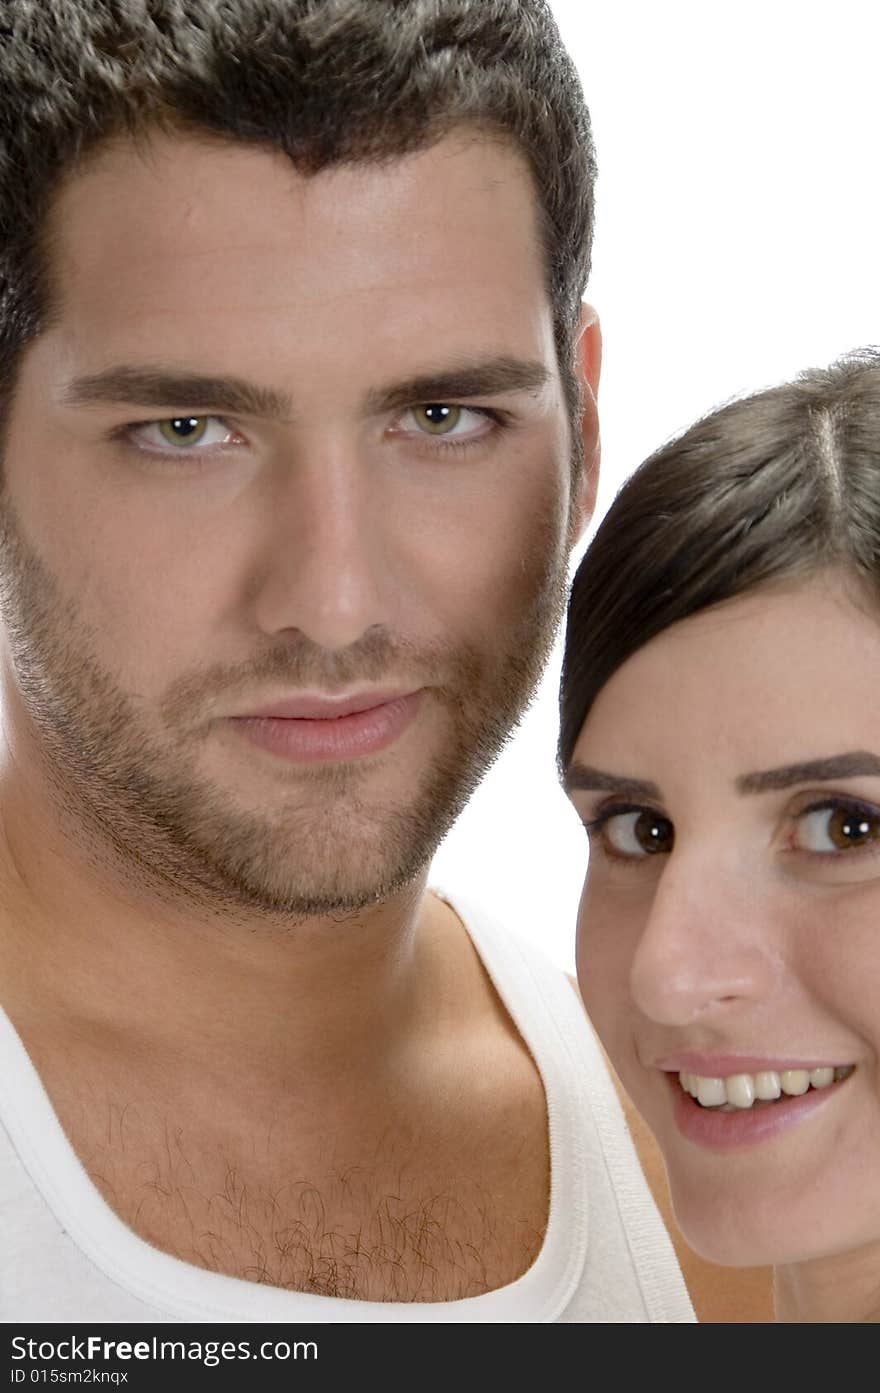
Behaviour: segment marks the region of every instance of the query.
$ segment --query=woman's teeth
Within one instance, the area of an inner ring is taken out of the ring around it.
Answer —
[[[769,1102],[777,1100],[781,1095],[796,1096],[806,1093],[809,1088],[823,1089],[851,1074],[856,1066],[823,1067],[810,1070],[794,1069],[781,1071],[767,1070],[752,1074],[741,1073],[724,1078],[703,1076],[683,1071],[679,1073],[680,1086],[704,1107],[731,1111],[751,1108],[756,1101]]]

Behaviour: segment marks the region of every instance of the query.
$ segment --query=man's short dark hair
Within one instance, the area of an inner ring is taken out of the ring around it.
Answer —
[[[7,408],[22,350],[52,319],[46,218],[61,183],[100,141],[119,135],[142,137],[157,129],[207,133],[285,152],[299,170],[310,175],[339,162],[379,162],[424,148],[455,129],[469,127],[505,138],[520,150],[532,172],[540,215],[559,360],[572,410],[577,406],[570,366],[580,301],[589,271],[595,169],[589,119],[577,75],[545,0],[6,0],[0,8],[0,415]]]

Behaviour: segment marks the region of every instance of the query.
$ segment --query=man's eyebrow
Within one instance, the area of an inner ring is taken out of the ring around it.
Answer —
[[[294,417],[293,403],[287,394],[237,378],[122,364],[71,380],[62,394],[63,403],[70,406],[127,405],[158,410],[175,406],[195,410],[209,410],[288,421]],[[450,402],[506,393],[539,391],[551,378],[551,371],[541,362],[502,356],[425,373],[368,392],[365,409],[372,416],[419,403]]]
[[[782,790],[805,782],[816,781],[822,782],[868,775],[880,775],[880,757],[868,751],[853,751],[821,759],[808,761],[743,775],[736,779],[736,789],[741,794],[753,794]]]
[[[551,377],[551,372],[542,362],[500,356],[424,373],[370,392],[365,405],[369,414],[376,415],[417,404],[450,403],[486,396],[519,392],[534,392],[545,386]]]
[[[661,799],[662,795],[657,785],[651,782],[605,772],[579,762],[572,762],[565,771],[563,782],[564,789],[568,793],[578,790],[601,791],[610,792],[624,798],[644,798]]]
[[[62,398],[64,404],[76,406],[109,405],[128,405],[152,409],[160,409],[175,406],[194,410],[209,409],[236,415],[251,415],[287,421],[292,417],[292,403],[286,394],[233,377],[207,375],[133,366],[123,364],[72,380],[65,388]]]

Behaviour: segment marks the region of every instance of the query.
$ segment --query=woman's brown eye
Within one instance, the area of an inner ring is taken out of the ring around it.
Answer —
[[[674,842],[674,831],[672,823],[668,819],[647,810],[634,810],[609,816],[602,824],[602,833],[614,853],[622,856],[637,857],[670,852]]]
[[[851,805],[826,805],[805,811],[798,819],[797,838],[798,849],[822,853],[843,852],[859,848],[880,838],[880,812]]]
[[[648,853],[670,852],[673,842],[673,833],[672,824],[666,819],[646,812],[639,815],[635,823],[634,832],[639,845]]]

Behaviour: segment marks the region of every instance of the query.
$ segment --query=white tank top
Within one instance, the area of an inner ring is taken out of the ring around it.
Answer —
[[[538,1066],[545,1088],[549,1121],[551,1188],[548,1224],[543,1246],[532,1266],[514,1283],[474,1298],[438,1303],[371,1302],[299,1293],[206,1271],[159,1251],[131,1231],[106,1204],[69,1144],[26,1051],[7,1017],[0,1010],[0,1320],[7,1322],[453,1322],[694,1322],[694,1312],[669,1238],[644,1179],[601,1053],[570,982],[531,945],[515,937],[458,894],[446,897],[466,927],[492,981]]]

